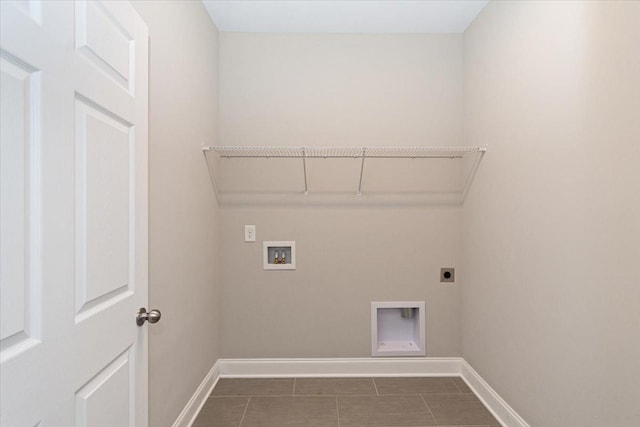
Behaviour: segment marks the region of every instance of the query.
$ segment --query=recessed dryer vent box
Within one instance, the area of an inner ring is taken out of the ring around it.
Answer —
[[[372,356],[424,356],[426,352],[425,331],[425,303],[418,301],[405,301],[401,302],[371,302]]]
[[[295,241],[263,241],[263,268],[266,270],[295,270],[296,268]]]

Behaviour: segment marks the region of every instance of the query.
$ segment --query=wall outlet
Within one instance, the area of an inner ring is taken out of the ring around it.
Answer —
[[[256,226],[254,225],[245,225],[245,242],[255,242],[256,240]]]
[[[455,282],[455,268],[441,268],[440,277],[440,282]]]

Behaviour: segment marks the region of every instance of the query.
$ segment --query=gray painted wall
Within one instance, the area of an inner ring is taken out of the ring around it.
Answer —
[[[220,341],[218,337],[218,297],[219,281],[218,242],[220,238],[217,224],[219,215],[200,144],[215,143],[217,131],[217,31],[200,2],[166,1],[157,2],[135,1],[134,6],[148,25],[150,33],[150,210],[149,306],[162,310],[162,321],[150,327],[149,380],[150,425],[156,427],[172,425],[220,354]]]
[[[310,209],[302,208],[221,208],[223,278],[221,331],[223,343],[223,357],[239,358],[288,357],[365,357],[371,355],[370,332],[370,301],[426,300],[427,320],[427,351],[430,356],[459,356],[459,284],[439,284],[439,267],[457,265],[460,249],[460,211],[456,208],[435,208],[431,209],[384,207],[362,209],[356,208],[327,207]],[[266,271],[262,269],[262,244],[243,242],[243,224],[256,224],[258,240],[296,240],[297,269],[293,271]]]
[[[640,47],[640,2],[491,2],[465,33],[465,143],[490,145],[464,209],[462,315],[462,356],[533,426],[640,426],[640,166]]]
[[[353,357],[369,355],[369,301],[407,298],[426,301],[428,356],[462,356],[532,425],[637,425],[640,421],[640,363],[640,310],[640,197],[639,138],[640,62],[638,51],[640,4],[632,2],[491,2],[463,37],[459,36],[384,36],[220,34],[220,110],[217,114],[217,32],[198,2],[135,2],[151,31],[151,142],[150,305],[163,310],[164,321],[151,328],[151,426],[171,425],[217,357]],[[440,206],[229,206],[217,209],[199,147],[201,143],[236,145],[462,145],[468,145],[490,145],[464,208]],[[298,244],[298,271],[263,272],[261,240],[290,240]],[[439,266],[457,266],[456,285],[440,285],[437,280]],[[243,224],[257,224],[258,243],[243,243]]]
[[[459,356],[459,283],[439,284],[439,268],[458,265],[460,253],[460,207],[430,206],[415,207],[370,204],[365,207],[353,204],[221,207],[221,239],[222,281],[221,332],[223,357],[361,357],[370,356],[370,302],[378,300],[414,300],[427,301],[427,354],[431,356]],[[220,141],[221,145],[332,146],[410,146],[461,145],[462,125],[462,35],[367,36],[363,35],[292,35],[221,33],[220,40]],[[296,240],[298,269],[294,271],[263,271],[261,242],[265,240]],[[283,182],[278,173],[261,175],[261,168],[246,167],[230,176],[236,182],[249,176],[278,188]],[[345,184],[353,194],[357,188],[357,176],[345,175],[342,165],[323,171],[327,184]],[[244,243],[243,224],[256,224],[258,243]],[[388,162],[390,180],[402,174],[407,163]],[[294,178],[302,185],[301,165],[296,165]],[[311,183],[316,185],[321,175],[315,174]]]

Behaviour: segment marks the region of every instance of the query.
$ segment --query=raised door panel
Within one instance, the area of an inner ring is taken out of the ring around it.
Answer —
[[[39,256],[40,244],[39,221],[41,194],[38,138],[40,94],[39,73],[31,66],[6,52],[0,50],[0,88],[2,92],[0,99],[0,119],[2,123],[0,136],[0,359],[5,360],[37,342],[39,338],[40,300],[40,267]]]
[[[89,100],[78,98],[76,102],[76,265],[76,286],[77,322],[116,303],[132,293],[133,267],[134,260],[131,228],[133,224],[132,171],[134,148],[134,130],[132,125]]]
[[[133,409],[131,405],[133,393],[133,365],[130,355],[132,350],[130,348],[116,358],[99,372],[76,392],[76,427],[109,427],[113,426],[124,427],[134,425]]]
[[[135,43],[126,22],[120,21],[100,2],[80,0],[76,2],[76,48],[103,72],[129,92],[133,93],[133,81],[135,58]]]

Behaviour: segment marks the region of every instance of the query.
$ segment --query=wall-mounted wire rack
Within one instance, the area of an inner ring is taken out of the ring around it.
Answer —
[[[250,158],[299,159],[302,167],[302,176],[304,180],[304,194],[309,195],[309,186],[307,172],[307,159],[327,159],[346,158],[361,159],[359,165],[360,169],[358,185],[356,194],[359,196],[363,194],[363,178],[365,171],[365,163],[367,159],[459,159],[472,154],[477,155],[466,178],[461,194],[463,202],[469,189],[483,155],[487,150],[487,146],[475,147],[278,147],[256,146],[202,146],[203,153],[216,153],[222,158]],[[214,171],[208,158],[207,163],[216,195],[218,195]]]

